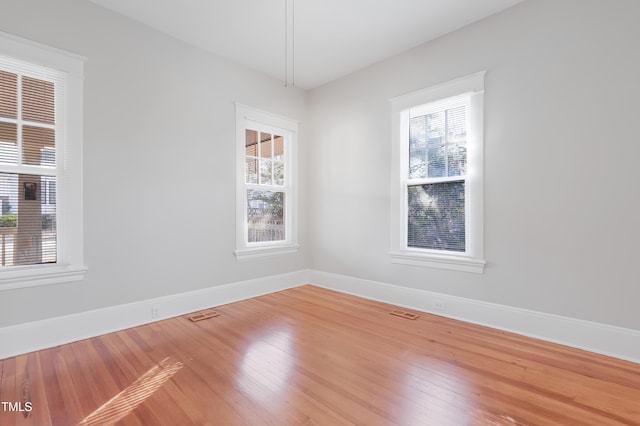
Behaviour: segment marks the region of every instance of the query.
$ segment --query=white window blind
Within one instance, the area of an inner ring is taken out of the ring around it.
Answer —
[[[82,181],[83,109],[84,58],[62,50],[0,32],[0,291],[27,287],[65,283],[82,280],[87,269],[84,263],[83,244]]]
[[[460,252],[466,251],[465,218],[465,189],[467,162],[466,148],[467,128],[467,106],[466,99],[461,99],[447,107],[435,103],[427,110],[423,107],[410,110],[407,194],[407,247]]]
[[[483,136],[484,72],[479,72],[397,97],[392,100],[393,147],[391,161],[392,178],[391,241],[391,260],[395,263],[480,273],[484,271],[483,246]]]

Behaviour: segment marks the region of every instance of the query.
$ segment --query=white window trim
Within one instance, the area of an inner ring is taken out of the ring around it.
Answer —
[[[391,193],[391,246],[390,255],[393,263],[478,273],[483,273],[485,265],[483,249],[483,192],[484,184],[483,133],[484,82],[485,70],[470,75],[391,99],[392,118]],[[465,180],[466,206],[466,253],[461,253],[407,247],[407,206],[406,193],[409,131],[408,126],[409,108],[416,107],[465,94],[469,95],[470,109],[469,113],[468,164],[468,173]]]
[[[247,260],[297,252],[299,248],[297,240],[298,206],[297,187],[297,139],[299,122],[289,118],[267,112],[236,102],[236,249],[234,253],[237,260]],[[283,131],[285,138],[285,183],[288,195],[285,199],[285,241],[251,243],[247,243],[247,221],[245,173],[245,130],[248,124],[253,122],[265,126],[276,128]]]
[[[82,142],[83,138],[83,96],[84,64],[86,58],[58,49],[8,34],[0,31],[0,55],[21,61],[59,71],[64,75],[65,91],[64,136],[56,144],[58,163],[57,182],[57,251],[58,263],[50,265],[34,265],[18,266],[0,270],[0,291],[28,287],[72,282],[82,280],[88,268],[84,265],[83,234]]]

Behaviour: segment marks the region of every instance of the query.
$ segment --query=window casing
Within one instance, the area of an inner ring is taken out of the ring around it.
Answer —
[[[392,99],[393,154],[392,159],[392,229],[391,254],[392,262],[396,263],[482,273],[485,263],[483,256],[483,117],[484,71]]]
[[[245,105],[236,104],[237,146],[237,208],[236,245],[235,256],[240,260],[294,252],[298,250],[297,237],[296,148],[298,123],[290,119],[265,112]]]
[[[2,205],[0,220],[0,290],[81,280],[86,270],[83,262],[82,226],[82,94],[84,59],[75,55],[0,32],[0,198]]]

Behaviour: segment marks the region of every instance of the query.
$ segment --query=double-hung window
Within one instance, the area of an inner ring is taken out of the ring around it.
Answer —
[[[483,144],[483,111],[484,73],[479,73],[393,99],[393,131],[394,149],[393,162],[392,249],[392,262],[482,273],[484,267],[482,238]]]
[[[84,272],[82,249],[82,198],[81,188],[82,98],[83,60],[74,55],[5,34],[0,35],[0,290],[6,289],[79,280]]]
[[[298,123],[293,120],[262,111],[244,105],[236,104],[237,134],[237,201],[236,258],[243,259],[295,252],[298,248],[296,233],[296,157],[295,153]]]

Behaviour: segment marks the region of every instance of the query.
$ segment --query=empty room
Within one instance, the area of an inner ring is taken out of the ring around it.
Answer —
[[[0,425],[595,425],[640,425],[640,275],[635,269],[640,238],[639,137],[633,126],[640,116],[640,3],[636,0],[180,0],[1,0],[0,9]]]

